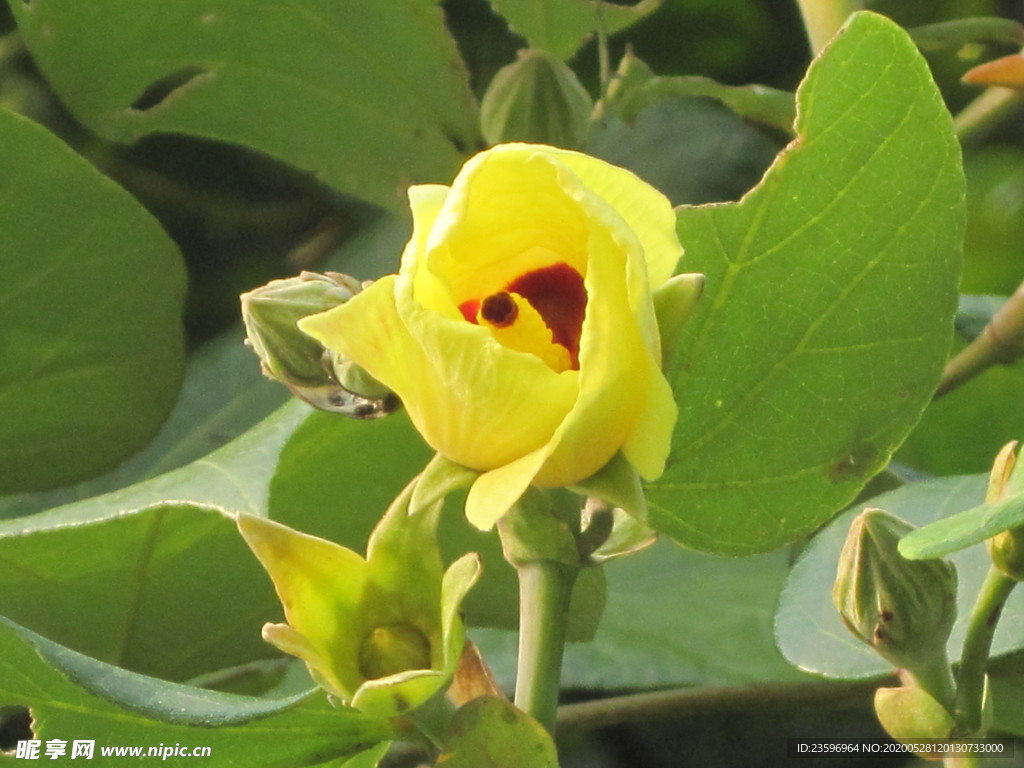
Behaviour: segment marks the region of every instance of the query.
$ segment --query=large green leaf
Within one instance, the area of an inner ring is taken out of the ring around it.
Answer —
[[[507,20],[511,29],[525,38],[531,48],[542,49],[566,59],[574,55],[593,33],[601,29],[610,34],[620,31],[639,20],[659,7],[661,0],[643,0],[628,6],[599,0],[595,2],[587,0],[560,0],[556,3],[545,0],[488,0],[493,8]]]
[[[984,498],[987,480],[983,474],[913,483],[870,500],[867,504],[843,514],[820,532],[803,552],[791,572],[782,594],[776,619],[776,634],[780,649],[792,663],[805,670],[830,677],[845,678],[864,678],[891,672],[892,668],[846,629],[832,603],[831,594],[841,547],[853,517],[867,506],[881,508],[916,525],[924,525],[977,505]],[[978,546],[956,553],[950,558],[958,570],[958,620],[949,641],[949,654],[954,661],[959,657],[966,624],[972,605],[990,564],[985,547]],[[1000,619],[993,645],[994,654],[1003,654],[1024,647],[1024,596],[1019,591],[1011,596]]]
[[[681,407],[667,472],[649,488],[650,523],[680,541],[700,549],[735,554],[769,550],[810,530],[852,499],[868,479],[882,467],[919,417],[935,386],[950,343],[963,221],[963,176],[950,118],[918,52],[902,30],[882,17],[867,13],[855,16],[811,68],[798,93],[798,140],[777,160],[760,185],[739,203],[680,209],[678,229],[686,252],[681,268],[707,274],[707,290],[668,371]]]
[[[20,535],[8,528],[0,538],[0,559],[4,564],[0,586],[0,610],[10,618],[84,654],[130,669],[176,681],[255,659],[276,656],[276,652],[259,638],[263,622],[281,619],[282,612],[268,580],[237,532],[233,520],[219,509],[181,503],[153,507],[86,524],[53,525]]]
[[[282,768],[315,765],[370,750],[379,753],[378,743],[394,735],[386,724],[350,710],[332,708],[319,691],[300,703],[295,699],[269,700],[206,692],[129,673],[73,653],[6,620],[0,620],[0,712],[22,707],[32,711],[32,737],[41,740],[40,754],[49,740],[65,740],[68,757],[74,740],[94,741],[93,765],[122,764],[126,756],[101,755],[105,747],[141,747],[143,758],[151,746],[210,747],[202,762],[215,766],[273,765]],[[196,762],[191,753],[171,758],[160,753],[162,765],[177,766]],[[128,708],[120,708],[107,700],[112,693]]]
[[[261,622],[281,617],[270,584],[240,538],[225,510],[266,515],[269,481],[286,438],[310,413],[309,407],[294,401],[241,437],[197,462],[136,485],[25,518],[0,521],[0,560],[7,564],[0,572],[0,612],[76,650],[150,674],[180,679],[275,652],[258,637]]]
[[[243,344],[244,332],[240,323],[196,350],[189,358],[179,400],[157,436],[139,452],[107,474],[73,486],[37,493],[13,494],[0,498],[0,518],[24,515],[108,493],[173,470],[200,459],[258,423],[291,395],[285,387],[262,376],[257,356]],[[239,485],[250,500],[264,497],[272,462],[256,472],[244,472],[244,463],[230,459],[234,448],[181,474],[104,499],[99,503],[109,509],[139,507],[168,498],[190,498],[231,508],[232,489]],[[409,233],[409,223],[395,216],[380,216],[330,256],[323,268],[349,272],[364,279],[377,277],[391,270]],[[275,440],[273,428],[270,433],[254,432],[262,438],[240,442],[239,452],[254,450],[261,439]],[[226,461],[224,475],[209,465]],[[288,413],[299,414],[304,409],[294,405]],[[214,486],[222,488],[211,497]]]
[[[325,423],[337,425],[340,456],[362,457],[364,463],[352,466],[341,496],[310,509],[311,518],[331,521],[340,539],[361,552],[368,533],[393,496],[426,461],[426,450],[401,416],[369,425],[319,413],[315,428],[300,429],[313,411],[295,400],[235,440],[185,466],[128,487],[19,519],[0,522],[0,559],[10,567],[0,568],[0,612],[76,650],[147,673],[176,679],[277,654],[258,637],[261,623],[280,618],[281,611],[268,579],[241,540],[226,512],[267,515],[271,482],[283,447],[296,430],[317,440]],[[234,336],[197,363],[176,411],[176,424],[158,439],[160,450],[148,450],[123,471],[154,472],[193,456],[238,430],[286,389],[261,377],[257,358]],[[386,220],[337,254],[341,264],[394,252],[407,225]],[[285,462],[285,477],[303,466],[304,440],[297,439]],[[315,463],[312,476],[298,479],[319,488],[321,476],[338,479],[345,474]],[[335,513],[358,498],[357,515]],[[15,510],[30,500],[16,497],[5,501]],[[302,498],[304,488],[296,484],[291,495]],[[126,475],[120,471],[106,478],[111,483]]]
[[[190,356],[178,402],[156,437],[139,452],[110,472],[80,484],[44,492],[14,494],[0,498],[0,518],[22,516],[107,493],[178,468],[203,457],[256,424],[290,397],[285,388],[261,375],[256,357],[241,343],[244,335],[240,326],[223,333]]]
[[[36,61],[74,115],[98,134],[115,141],[132,141],[155,132],[177,132],[244,144],[312,172],[336,188],[385,206],[405,207],[397,191],[411,182],[447,182],[476,141],[475,112],[462,64],[435,2],[382,3],[377,0],[299,0],[287,3],[253,3],[242,0],[190,0],[144,5],[128,0],[34,0],[30,3],[13,0],[9,3],[22,34]]]
[[[50,488],[87,478],[109,469],[141,447],[154,434],[175,401],[183,370],[182,306],[185,277],[178,251],[156,221],[126,193],[42,127],[7,111],[0,111],[0,381],[0,493]]]

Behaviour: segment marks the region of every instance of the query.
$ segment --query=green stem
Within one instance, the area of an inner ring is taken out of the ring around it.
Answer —
[[[993,317],[980,334],[963,349],[948,361],[935,395],[936,399],[997,364],[1009,365],[1017,361],[1024,352],[1024,284],[1022,284]]]
[[[558,713],[559,729],[584,730],[624,723],[646,723],[658,719],[679,719],[687,717],[767,711],[844,710],[860,709],[866,712],[871,710],[874,693],[880,681],[866,683],[811,682],[791,683],[759,683],[731,686],[709,687],[690,687],[605,698],[563,706]],[[881,683],[892,683],[892,678]]]
[[[918,687],[925,691],[940,704],[948,712],[953,712],[956,704],[956,689],[952,672],[951,666],[945,653],[942,653],[940,658],[936,659],[926,666],[919,667],[912,671],[908,669],[902,670],[904,674]]]
[[[851,14],[864,8],[865,4],[864,0],[797,0],[803,19],[804,24],[813,54],[817,55],[827,44]]]
[[[549,560],[538,560],[517,565],[520,588],[520,624],[519,659],[515,697],[515,704],[533,717],[553,735],[558,705],[562,663],[572,590],[578,571],[577,567]]]
[[[1016,583],[992,565],[978,595],[968,623],[957,680],[957,691],[955,712],[956,732],[962,736],[979,736],[982,726],[982,711],[986,672],[992,641],[999,617],[1006,600]]]
[[[1024,94],[1012,89],[996,86],[991,86],[985,90],[954,117],[954,127],[962,145],[981,139],[992,129],[1016,113],[1024,104]]]

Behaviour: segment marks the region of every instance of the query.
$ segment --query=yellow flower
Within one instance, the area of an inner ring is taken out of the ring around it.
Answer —
[[[412,420],[428,443],[447,458],[481,472],[467,498],[467,517],[480,528],[489,528],[530,486],[570,486],[598,472],[619,450],[644,479],[652,480],[662,473],[677,412],[671,391],[661,371],[661,346],[651,292],[667,283],[681,254],[671,204],[663,195],[627,171],[589,156],[544,145],[504,144],[471,157],[450,186],[420,185],[408,190],[415,224],[397,275],[385,276],[342,306],[300,321],[300,328],[332,350],[352,360],[401,397]]]

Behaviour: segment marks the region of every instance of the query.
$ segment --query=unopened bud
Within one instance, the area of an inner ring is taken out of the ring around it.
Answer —
[[[297,397],[320,409],[360,418],[374,418],[394,411],[399,405],[397,397],[365,372],[349,361],[335,357],[318,342],[300,330],[297,324],[302,318],[332,309],[353,297],[363,287],[354,278],[335,272],[322,273],[302,272],[298,277],[276,280],[241,296],[242,314],[247,333],[247,342],[259,357],[264,375],[285,384]]]
[[[509,141],[539,142],[567,148],[581,147],[586,135],[588,122],[593,106],[592,100],[573,72],[561,59],[541,50],[521,50],[516,61],[500,69],[492,80],[481,102],[481,128],[487,143],[494,144]]]
[[[365,637],[359,650],[359,665],[361,673],[369,680],[379,679],[411,670],[431,669],[430,645],[425,635],[417,628],[409,624],[392,624],[374,628]]]
[[[940,703],[921,687],[911,685],[898,688],[878,688],[874,696],[874,709],[880,723],[887,733],[894,739],[901,742],[920,745],[911,750],[924,759],[938,759],[930,742],[949,739],[954,726],[954,719]]]
[[[867,509],[853,521],[841,554],[832,599],[847,628],[894,666],[912,671],[945,656],[945,647],[956,617],[956,573],[952,563],[938,559],[906,560],[897,550],[899,539],[914,529],[910,524],[879,509]]]

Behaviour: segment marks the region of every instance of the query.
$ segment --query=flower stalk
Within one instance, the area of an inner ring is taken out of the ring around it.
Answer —
[[[1003,607],[1016,582],[1005,575],[997,567],[991,566],[977,598],[970,617],[964,643],[958,675],[955,714],[957,733],[962,736],[982,735],[983,729],[983,715],[986,680],[986,670],[996,626]]]
[[[538,560],[517,565],[520,588],[520,616],[519,659],[515,697],[515,704],[533,717],[553,735],[557,715],[562,663],[566,639],[572,591],[579,571],[578,567],[550,560]]]

